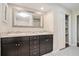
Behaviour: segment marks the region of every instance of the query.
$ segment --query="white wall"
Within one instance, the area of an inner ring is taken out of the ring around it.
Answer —
[[[53,5],[51,6],[52,10],[48,13],[47,14],[46,16],[45,14],[44,23],[44,29],[45,29],[50,32],[53,33],[53,38],[54,36],[53,43],[53,47],[54,51],[61,49],[65,47],[65,14],[66,14],[70,15],[69,20],[69,43],[71,46],[71,40],[72,42],[71,35],[71,11],[67,9],[66,9],[63,7],[55,5]]]
[[[62,7],[58,6],[57,6],[55,11],[55,15],[54,26],[55,26],[54,29],[54,40],[56,40],[57,38],[58,44],[57,42],[58,46],[57,49],[61,49],[65,47],[65,14],[67,14],[71,16],[71,11]],[[70,40],[69,44],[71,44],[71,19],[69,19],[69,42]]]
[[[79,11],[73,11],[72,14],[72,22],[71,20],[72,28],[72,44],[73,46],[77,46],[77,15],[79,15]]]

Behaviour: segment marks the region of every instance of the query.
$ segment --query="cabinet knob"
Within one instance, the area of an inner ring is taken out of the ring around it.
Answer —
[[[17,45],[20,46],[20,44]]]
[[[16,44],[16,46],[20,46],[20,44]]]
[[[18,44],[15,45],[18,46]]]

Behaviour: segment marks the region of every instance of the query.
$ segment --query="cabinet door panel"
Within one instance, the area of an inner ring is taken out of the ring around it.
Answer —
[[[1,48],[1,55],[4,56],[16,56],[17,54],[17,48],[15,44],[5,44],[7,45],[2,45]]]
[[[44,36],[40,36],[40,55],[42,55],[48,52],[52,51],[53,46],[53,42],[52,39],[53,41],[53,36],[51,35],[42,35]]]
[[[1,41],[1,55],[4,56],[16,56],[17,55],[17,51],[16,40],[13,38],[2,38]]]
[[[18,56],[29,56],[29,37],[25,37],[21,38],[21,40],[19,40],[18,45]]]
[[[30,37],[30,55],[33,56],[39,56],[39,36],[34,36]]]
[[[46,46],[46,52],[48,52],[52,51],[53,47],[53,45],[52,41],[53,43],[52,39],[47,39]]]
[[[46,53],[46,42],[45,41],[47,40],[43,39],[40,39],[40,55],[42,55]]]

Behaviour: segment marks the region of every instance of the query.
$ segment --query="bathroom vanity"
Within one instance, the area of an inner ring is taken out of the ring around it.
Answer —
[[[0,40],[1,44],[0,48],[1,50],[1,56],[39,56],[47,53],[52,51],[53,49],[53,34],[47,33],[45,33],[46,30],[42,30],[43,32],[39,32],[41,31],[37,30],[37,28],[39,29],[43,29],[44,27],[44,15],[46,14],[46,10],[45,13],[43,10],[43,12],[39,10],[31,8],[20,7],[19,5],[15,4],[4,4],[0,5],[4,8],[2,8],[2,13],[4,17],[1,17],[5,19],[1,19],[3,20],[1,21],[7,25],[9,25],[9,23],[12,25],[11,29],[9,29],[9,26],[7,30],[6,30],[7,26],[5,29],[6,31],[1,31],[0,39],[1,41]],[[35,27],[36,31],[28,31],[27,27],[28,28],[30,29],[28,30],[32,30],[33,27],[34,29]],[[9,21],[9,17],[10,18],[11,18],[10,20],[11,20],[11,24]],[[15,30],[13,30],[13,28],[18,28]],[[21,30],[21,34],[19,30],[19,28]],[[23,30],[21,29],[22,27],[23,29]],[[9,16],[11,15],[11,17]],[[5,32],[7,33],[4,33]],[[28,32],[30,33],[27,33]],[[34,33],[31,33],[32,32]]]
[[[38,56],[51,52],[53,49],[53,35],[51,34],[43,34],[39,35],[32,35],[18,36],[13,36],[13,37],[11,36],[7,37],[9,36],[2,37],[1,40],[1,56]]]

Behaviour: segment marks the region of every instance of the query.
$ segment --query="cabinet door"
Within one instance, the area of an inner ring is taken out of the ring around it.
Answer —
[[[39,56],[39,36],[31,36],[30,39],[30,55],[33,56]]]
[[[1,41],[1,55],[4,56],[16,56],[17,54],[17,47],[16,40],[13,38],[2,38]]]
[[[18,51],[18,56],[29,56],[29,37],[22,37],[18,38],[18,48],[17,51],[18,49],[17,53]]]
[[[46,52],[51,52],[53,48],[53,36],[47,36],[49,37],[45,40],[46,44]]]
[[[40,42],[40,55],[42,55],[46,53],[46,45],[47,45],[45,41],[46,41],[46,39],[42,39],[41,37]]]
[[[53,38],[54,37],[47,35],[44,35],[40,36],[40,55],[42,55],[48,52],[52,51],[53,45],[53,40],[52,42]]]

